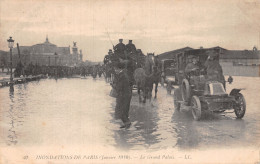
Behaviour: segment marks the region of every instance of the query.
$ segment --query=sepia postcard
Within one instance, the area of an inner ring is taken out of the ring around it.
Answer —
[[[135,163],[241,163],[260,164],[260,29],[260,0],[101,0],[0,0],[0,164],[36,164]]]

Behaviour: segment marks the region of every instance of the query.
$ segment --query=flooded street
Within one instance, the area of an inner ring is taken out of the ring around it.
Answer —
[[[159,86],[158,98],[144,104],[138,102],[138,98],[137,91],[133,91],[133,95],[130,110],[130,118],[132,125],[129,130],[120,129],[120,124],[114,120],[114,115],[115,99],[109,96],[111,87],[101,77],[94,80],[90,77],[86,79],[75,78],[69,79],[46,79],[30,83],[15,85],[15,90],[14,94],[9,94],[9,88],[0,88],[0,102],[0,146],[18,147],[21,146],[44,146],[57,145],[61,146],[76,145],[82,145],[87,148],[90,145],[95,145],[122,150],[147,150],[154,151],[166,149],[181,149],[179,150],[194,149],[225,148],[232,147],[259,147],[260,129],[260,111],[259,91],[260,79],[256,78],[234,77],[234,84],[227,86],[228,93],[233,87],[246,88],[243,92],[247,103],[247,110],[245,116],[242,120],[237,120],[234,113],[222,114],[218,115],[209,113],[205,113],[201,121],[194,121],[191,113],[182,108],[180,112],[175,111],[173,105],[173,95],[168,95],[165,88]]]

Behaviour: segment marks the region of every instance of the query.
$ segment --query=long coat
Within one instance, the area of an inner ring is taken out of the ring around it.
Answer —
[[[214,60],[211,61],[207,60],[205,64],[205,66],[207,70],[207,74],[208,80],[214,81],[218,81],[222,83],[224,84],[222,85],[226,85],[223,83],[225,83],[225,79],[223,75],[223,71],[221,66],[218,61]]]
[[[118,95],[116,99],[115,117],[117,119],[122,119],[124,123],[124,121],[128,121],[128,117],[129,113],[130,103],[132,95],[132,90],[129,83],[129,78],[126,70],[122,70],[122,71],[118,73],[115,77],[115,82],[114,80],[116,90]]]

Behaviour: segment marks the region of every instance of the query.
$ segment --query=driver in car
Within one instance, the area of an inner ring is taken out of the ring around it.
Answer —
[[[187,66],[185,68],[185,74],[189,74],[198,70],[199,68],[198,63],[198,59],[194,56],[193,55],[191,56],[187,57],[191,59],[191,62],[187,64]]]

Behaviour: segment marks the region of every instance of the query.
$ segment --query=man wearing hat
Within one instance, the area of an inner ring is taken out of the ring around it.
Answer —
[[[130,120],[129,119],[129,112],[130,104],[132,96],[132,89],[130,86],[129,81],[130,83],[129,76],[126,69],[125,68],[125,64],[122,62],[117,62],[115,65],[115,78],[114,82],[112,86],[116,90],[117,94],[115,112],[115,118],[117,119],[121,119],[124,125],[119,128],[129,128],[131,124]]]
[[[119,39],[119,43],[115,46],[113,48],[116,55],[119,55],[120,58],[125,58],[125,56],[124,52],[126,48],[125,49],[125,44],[123,44],[123,39]]]
[[[128,54],[131,53],[135,53],[136,52],[136,48],[134,44],[133,45],[132,40],[129,40],[129,42],[126,46],[126,50]]]
[[[191,62],[187,64],[187,66],[185,68],[185,73],[188,74],[195,71],[199,69],[199,66],[197,65],[198,61],[196,57],[193,55],[189,56],[188,59],[191,59]]]
[[[210,52],[206,61],[204,65],[205,65],[207,73],[207,80],[210,81],[218,81],[222,83],[225,88],[225,79],[223,75],[223,71],[221,65],[219,63],[218,59],[219,49],[214,49],[214,50]]]

